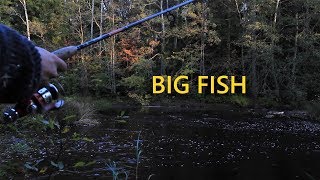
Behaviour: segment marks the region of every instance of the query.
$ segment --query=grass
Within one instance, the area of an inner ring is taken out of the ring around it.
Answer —
[[[65,106],[61,109],[62,115],[63,113],[63,120],[68,121],[66,122],[71,123],[73,122],[77,124],[90,125],[95,125],[100,123],[95,119],[97,112],[96,106],[92,103],[92,99],[88,98],[81,99],[75,98],[69,98],[65,101],[67,102]]]
[[[125,179],[127,180],[129,178],[129,174],[128,172],[123,169],[125,168],[117,167],[116,161],[115,163],[114,161],[107,164],[107,170],[111,172],[112,174],[113,180],[118,180],[119,176],[122,174],[126,175],[125,176]]]
[[[112,162],[107,163],[107,170],[112,173],[113,180],[118,180],[120,175],[125,175],[125,179],[127,180],[129,177],[129,172],[124,169],[125,168],[119,167],[118,167],[116,162],[112,161]],[[138,137],[135,141],[135,152],[136,160],[135,175],[135,179],[138,180],[138,173],[139,165],[141,157],[142,151],[141,146],[142,140],[140,139],[141,135],[141,132],[139,132]],[[148,177],[148,180],[151,179],[152,176],[154,176],[153,174]]]
[[[135,148],[136,152],[136,180],[138,179],[138,171],[140,159],[142,151],[141,146],[141,144],[142,140],[140,138],[141,132],[139,132],[138,137],[137,141],[136,139],[136,144]]]

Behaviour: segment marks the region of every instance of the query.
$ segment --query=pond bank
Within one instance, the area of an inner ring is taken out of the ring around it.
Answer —
[[[122,98],[112,99],[107,98],[105,99],[100,99],[97,101],[93,100],[94,103],[98,102],[96,108],[101,112],[111,109],[131,108],[152,107],[150,108],[157,107],[177,108],[194,109],[215,109],[219,110],[224,109],[230,109],[244,113],[254,116],[265,117],[269,119],[280,117],[295,118],[307,120],[315,119],[318,118],[313,115],[319,113],[316,109],[317,112],[312,112],[314,107],[308,105],[312,103],[303,103],[307,105],[298,107],[300,108],[287,105],[266,106],[255,104],[257,105],[248,104],[244,106],[234,101],[229,102],[224,100],[218,100],[211,102],[201,100],[189,99],[177,99],[173,98],[169,99],[157,99],[149,101],[148,103],[143,105],[134,99],[126,98]],[[107,106],[102,107],[101,104],[107,104]]]

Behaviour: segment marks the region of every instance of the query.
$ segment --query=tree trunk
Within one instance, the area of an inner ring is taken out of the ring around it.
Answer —
[[[29,20],[27,8],[26,0],[20,0],[20,2],[22,5],[24,10],[25,18],[26,25],[27,37],[29,40],[31,39],[30,34],[30,29]]]
[[[228,27],[227,40],[227,62],[228,66],[227,64],[228,67],[227,68],[228,74],[232,74],[231,71],[232,67],[231,66],[231,60],[232,62],[231,57],[231,27],[232,29],[231,24],[232,26],[231,21],[231,11],[230,13],[231,9],[229,7],[227,11],[228,19],[227,18],[228,23]]]
[[[235,3],[237,10],[240,21],[241,19],[241,13],[239,8],[239,4],[237,0],[233,0],[235,1]]]
[[[245,74],[245,65],[244,50],[244,46],[242,42],[241,44],[241,68],[242,74]],[[236,8],[238,13],[239,23],[240,28],[242,25],[243,27],[242,21],[243,20],[241,19],[245,19],[245,13],[244,16],[243,14],[244,18],[242,18],[242,16],[240,10],[239,4],[237,0],[233,0],[235,1]]]
[[[274,28],[276,26],[278,15],[280,3],[280,0],[277,0],[276,9],[275,8],[274,22]]]
[[[257,99],[259,92],[258,76],[257,67],[257,62],[258,52],[257,46],[252,46],[254,47],[250,47],[251,63],[251,71],[250,73],[252,80],[251,84],[252,88],[252,95],[254,99]],[[253,38],[253,44],[257,44],[258,42],[258,34],[256,30],[249,30]],[[253,9],[254,13],[253,11],[252,21],[254,22],[257,22],[257,9]]]
[[[295,38],[294,55],[293,60],[292,64],[293,64],[291,76],[291,87],[294,91],[295,89],[296,73],[297,58],[298,52],[298,44],[299,28],[299,16],[297,12],[296,17],[296,31]]]
[[[251,69],[252,73],[251,71],[252,81],[252,94],[254,99],[257,99],[258,95],[258,90],[259,90],[258,86],[257,75],[257,58],[256,60],[257,56],[255,51],[253,54],[252,52],[252,71]]]
[[[81,62],[80,61],[81,78],[82,82],[81,80],[79,87],[80,85],[82,95],[86,96],[87,94],[88,96],[88,83],[89,85],[88,78],[88,73],[85,58],[82,52],[80,54],[80,58],[79,58]],[[81,42],[82,44],[84,41],[84,31],[83,24],[81,2],[77,1],[79,3],[78,6],[78,10],[79,26],[79,34]]]
[[[115,70],[115,63],[116,59],[115,50],[116,36],[114,36],[110,39],[112,39],[111,46],[111,55],[110,53],[111,57],[111,85],[112,85],[111,87],[112,93],[116,94],[116,87]],[[115,24],[115,10],[114,6],[113,1],[111,1],[111,5],[112,11],[111,10],[112,16],[112,26],[114,30]]]
[[[95,7],[94,9],[95,0],[92,0],[91,15],[91,31],[90,36],[91,34],[91,40],[93,37],[93,35],[94,31],[93,33],[94,27],[93,29],[94,21],[94,11]]]
[[[178,44],[178,37],[176,36],[174,36],[173,41],[173,49],[176,50],[177,50]],[[179,10],[176,10],[176,15],[174,16],[179,17],[180,13],[179,14]],[[175,22],[175,28],[178,28],[178,23],[179,22]],[[174,0],[175,5],[176,3],[176,1]],[[180,3],[179,0],[178,3]],[[177,19],[175,20],[177,21]]]
[[[202,27],[201,44],[201,51],[200,68],[200,73],[201,75],[205,75],[205,47],[206,31],[205,33],[206,29],[206,4],[204,1],[202,4]]]
[[[104,4],[103,0],[101,0],[100,7],[100,18],[99,33],[100,31],[99,35],[101,36],[103,33],[103,10]],[[102,52],[102,43],[100,40],[99,45],[99,53],[101,56]]]
[[[271,56],[271,69],[272,77],[274,82],[275,88],[275,96],[278,98],[280,95],[280,90],[278,78],[277,73],[277,71],[275,67],[276,66],[275,63],[274,51],[276,43],[275,44],[274,39],[272,39],[271,49],[272,47]],[[281,0],[277,0],[277,2],[274,17],[273,26],[273,30],[275,34],[276,32],[276,26],[279,9],[280,1]]]
[[[164,41],[166,41],[165,37],[166,33],[165,28],[165,23],[164,16],[162,13],[161,18],[162,31],[162,35],[161,40],[162,38],[161,47],[161,55],[162,53],[161,60],[161,65],[160,72],[161,70],[161,75],[164,75],[165,71],[165,61],[164,63],[165,55],[165,48],[166,42]],[[163,0],[160,1],[160,6],[162,12],[164,9],[164,4]]]

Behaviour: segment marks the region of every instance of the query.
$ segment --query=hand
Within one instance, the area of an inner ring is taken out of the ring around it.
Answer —
[[[41,67],[42,65],[41,79],[45,84],[48,83],[49,79],[54,78],[58,76],[58,71],[64,71],[67,69],[67,65],[64,61],[54,54],[42,48],[38,47],[35,48],[37,48],[39,53],[41,56]]]

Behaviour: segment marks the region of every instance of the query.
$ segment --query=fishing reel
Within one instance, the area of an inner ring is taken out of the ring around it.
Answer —
[[[41,88],[35,93],[32,96],[30,100],[25,100],[21,101],[14,106],[14,108],[10,108],[6,110],[3,114],[3,117],[4,123],[10,123],[15,121],[20,118],[25,116],[31,114],[41,113],[60,108],[64,105],[64,101],[60,99],[58,99],[60,94],[58,89],[55,85],[51,84],[48,84],[50,85]]]

